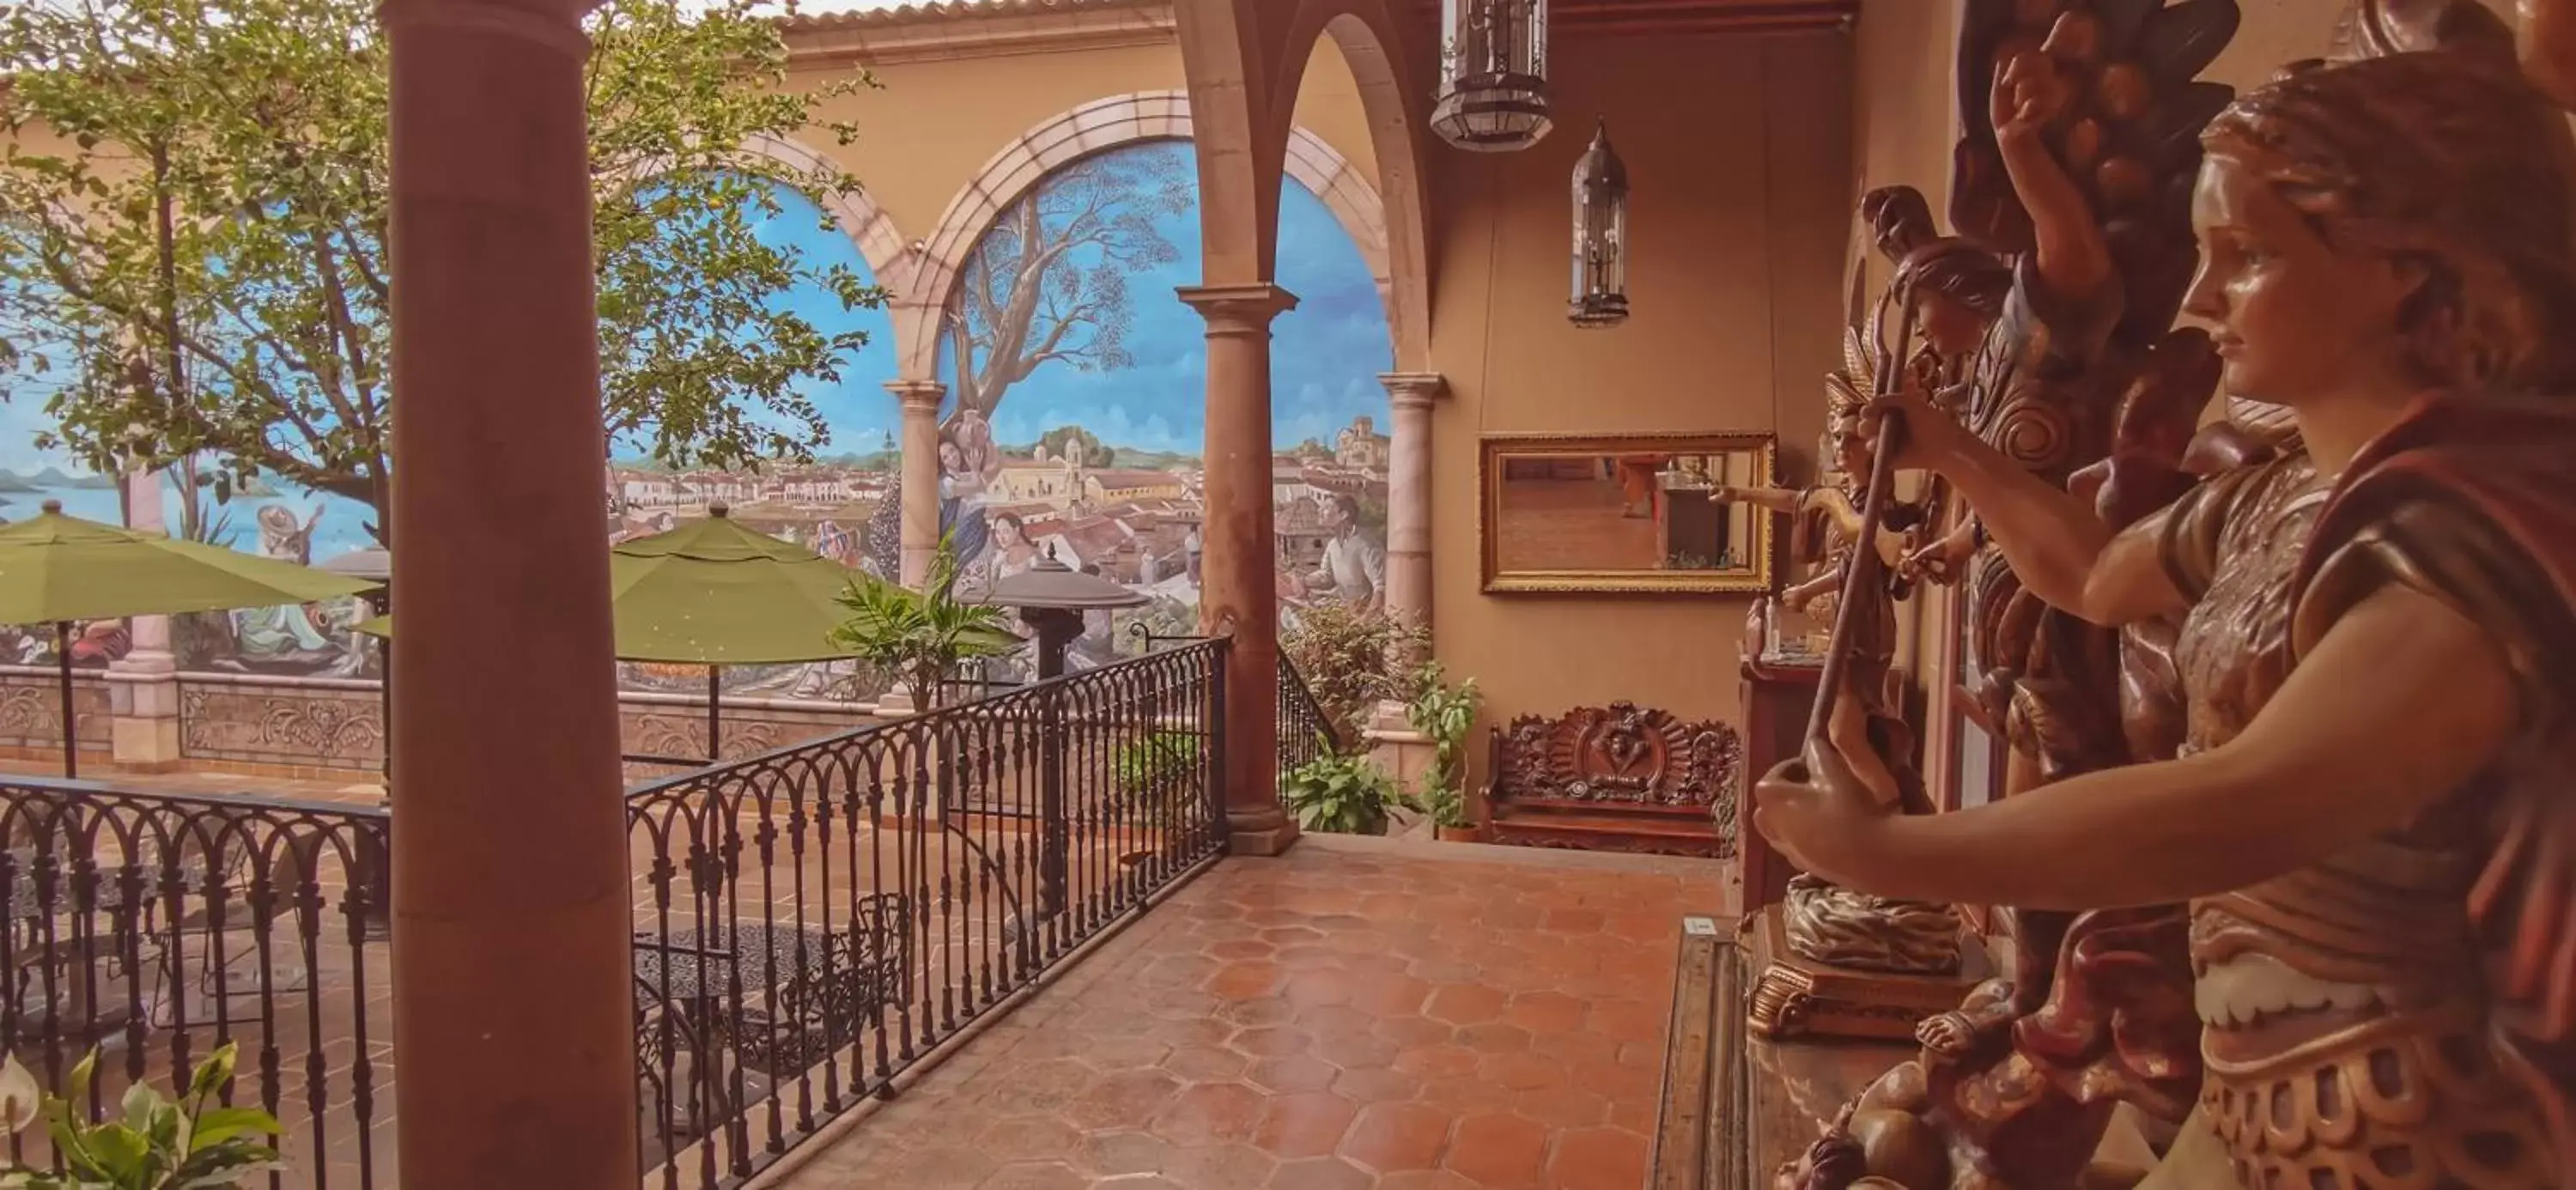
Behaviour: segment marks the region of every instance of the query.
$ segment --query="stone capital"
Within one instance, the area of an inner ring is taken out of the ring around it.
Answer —
[[[580,25],[583,19],[601,0],[380,0],[377,17],[389,32],[410,28],[431,28],[484,34],[554,48],[586,60],[591,50],[590,40]]]
[[[1176,290],[1179,299],[1197,310],[1206,321],[1210,335],[1267,335],[1270,323],[1277,315],[1296,307],[1298,298],[1275,283],[1263,283],[1183,287]]]
[[[1435,372],[1389,372],[1379,374],[1378,379],[1388,393],[1392,406],[1396,408],[1428,407],[1447,393],[1445,375]]]
[[[935,414],[946,397],[945,383],[934,380],[897,380],[884,382],[885,389],[895,396],[906,412],[924,412]]]

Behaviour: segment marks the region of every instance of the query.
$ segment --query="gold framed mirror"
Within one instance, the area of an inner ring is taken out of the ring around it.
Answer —
[[[1720,488],[1769,486],[1776,481],[1776,440],[1769,431],[1608,435],[1489,434],[1479,441],[1480,527],[1483,589],[1490,593],[1759,593],[1771,584],[1776,516],[1753,505],[1717,500]]]

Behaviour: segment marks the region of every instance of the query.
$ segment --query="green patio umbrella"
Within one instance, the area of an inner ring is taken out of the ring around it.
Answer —
[[[733,665],[796,664],[849,656],[829,636],[849,615],[837,600],[851,581],[853,571],[808,549],[756,532],[731,519],[727,507],[717,504],[708,517],[660,534],[624,542],[611,549],[611,591],[615,653],[620,660],[709,666],[709,756],[719,755],[721,668]],[[393,617],[385,616],[360,626],[359,630],[391,639]]]
[[[0,624],[52,624],[56,630],[63,708],[66,776],[77,776],[70,632],[71,622],[312,603],[359,594],[375,584],[227,549],[127,530],[63,515],[59,502],[46,500],[38,517],[0,527]]]

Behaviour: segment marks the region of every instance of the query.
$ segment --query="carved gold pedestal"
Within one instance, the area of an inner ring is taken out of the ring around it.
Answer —
[[[1807,1036],[1910,1040],[1922,1019],[1956,1008],[1969,991],[1986,977],[1981,947],[1964,946],[1961,972],[1945,976],[1891,974],[1859,970],[1804,960],[1789,950],[1779,905],[1771,905],[1743,923],[1740,941],[1758,973],[1747,1001],[1747,1027],[1768,1038],[1781,1039]]]

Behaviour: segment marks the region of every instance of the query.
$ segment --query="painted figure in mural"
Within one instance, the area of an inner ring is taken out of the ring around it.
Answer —
[[[982,414],[971,408],[960,409],[940,434],[940,531],[953,545],[962,564],[972,566],[982,561],[989,542],[989,528],[983,508],[984,493],[1001,471],[1005,460]]]
[[[330,609],[316,605],[309,607],[289,606],[238,611],[233,616],[238,660],[244,667],[312,672],[349,665],[358,654],[352,648],[334,641],[324,630],[338,625]],[[255,515],[263,557],[309,566],[312,538],[325,510],[318,506],[300,522],[293,510],[281,504],[262,505]]]
[[[78,667],[104,667],[126,656],[132,646],[131,636],[122,620],[100,620],[83,625],[71,643],[71,662]]]
[[[2272,458],[2225,470],[2116,535],[2080,497],[2032,478],[1917,399],[1887,405],[1908,427],[1905,463],[1950,475],[2035,593],[2100,624],[2182,614],[2176,657],[2187,706],[2181,758],[2089,773],[1989,806],[1916,820],[1872,814],[1829,750],[1762,781],[1756,826],[1808,870],[1892,894],[2074,910],[2190,900],[2188,940],[2202,1030],[2199,1111],[2146,1186],[2417,1186],[2447,1190],[2543,1190],[2576,1185],[2576,815],[2565,784],[2576,758],[2576,413],[2576,149],[2562,112],[2517,69],[2512,31],[2474,0],[2362,0],[2332,61],[2301,63],[2227,107],[2210,125],[2192,211],[2206,257],[2188,308],[2215,326],[2228,388],[2286,406],[2297,431]],[[1881,1134],[1878,1150],[1905,1145],[1915,1124]]]
[[[1357,499],[1345,494],[1319,497],[1323,527],[1329,538],[1320,565],[1305,576],[1303,585],[1309,598],[1324,597],[1372,610],[1383,606],[1386,559],[1385,544],[1362,523]]]
[[[990,517],[992,553],[991,560],[992,577],[996,580],[1029,570],[1040,558],[1041,551],[1028,537],[1023,518],[1015,513],[1003,512]]]
[[[857,567],[860,563],[860,551],[857,537],[845,529],[835,520],[826,518],[817,523],[814,547],[815,552],[845,567]]]

